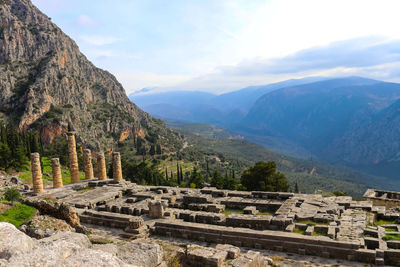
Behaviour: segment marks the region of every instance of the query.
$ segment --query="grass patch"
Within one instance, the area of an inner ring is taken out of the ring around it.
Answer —
[[[397,224],[397,222],[395,219],[394,221],[384,220],[380,219],[382,220],[376,220],[374,223],[375,226],[379,226],[389,224]]]
[[[305,224],[309,226],[315,226],[317,223],[311,220],[302,220],[298,221],[295,221],[300,224]]]
[[[262,211],[264,212],[258,212],[257,215],[273,215],[273,213],[266,211]]]
[[[389,228],[385,228],[385,231],[388,232],[397,232],[397,229]]]
[[[43,166],[43,183],[45,184],[51,182],[52,182],[52,172],[51,167],[47,166]],[[70,184],[71,182],[71,177],[69,169],[65,168],[62,168],[61,171],[63,184]],[[19,176],[25,183],[32,183],[32,175],[31,171],[27,171],[25,172]],[[84,172],[81,171],[79,172],[80,180],[84,180],[85,176]]]
[[[30,206],[24,205],[26,204],[20,204],[20,203],[8,210],[2,214],[0,214],[0,221],[3,222],[7,222],[12,224],[16,226],[17,227],[21,226],[22,224],[29,221],[35,213],[36,209]]]
[[[103,237],[97,236],[89,236],[89,239],[92,244],[112,244],[113,242],[113,241]]]
[[[382,239],[386,241],[390,240],[399,241],[400,241],[400,234],[398,233],[386,233]]]
[[[95,189],[91,187],[87,185],[87,186],[84,187],[77,190],[77,191],[81,193],[86,192],[90,190]]]
[[[225,217],[227,217],[232,214],[242,214],[244,213],[243,210],[229,209],[225,209],[224,214]]]
[[[305,224],[309,226],[314,226],[318,224],[319,225],[328,225],[328,223],[320,222],[318,222],[318,223],[311,220],[298,220],[300,221],[296,221],[296,223],[303,224]]]
[[[295,233],[303,235],[305,234],[305,230],[303,230],[297,227],[296,226],[293,230],[293,233]]]
[[[327,236],[327,233],[325,232],[314,228],[314,230],[312,234],[314,236]]]

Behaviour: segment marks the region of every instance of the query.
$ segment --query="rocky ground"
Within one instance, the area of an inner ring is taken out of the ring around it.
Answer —
[[[163,251],[161,247],[157,244],[150,242],[127,241],[123,244],[118,245],[110,244],[92,244],[87,235],[71,232],[59,232],[55,233],[49,237],[37,240],[26,235],[10,224],[6,223],[0,223],[0,266],[97,266],[142,266],[146,267],[155,266],[159,266],[162,262]]]
[[[0,171],[0,188],[4,188],[17,187],[21,188],[28,187],[25,189],[29,189],[29,187],[28,186],[23,184],[22,180],[16,176],[12,176],[8,175],[4,172]]]

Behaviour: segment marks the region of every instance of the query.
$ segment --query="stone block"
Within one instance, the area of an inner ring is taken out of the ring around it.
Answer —
[[[243,211],[244,214],[248,214],[255,215],[257,214],[257,210],[255,206],[248,206],[244,208]]]
[[[240,248],[227,244],[217,244],[216,247],[216,249],[226,251],[228,253],[227,256],[228,259],[236,259],[240,254]]]

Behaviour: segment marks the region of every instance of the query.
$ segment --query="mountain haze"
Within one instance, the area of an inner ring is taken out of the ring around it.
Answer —
[[[376,164],[383,160],[387,161],[396,160],[395,151],[397,142],[391,143],[394,139],[400,137],[396,130],[394,117],[398,116],[397,101],[400,97],[400,84],[382,82],[358,77],[335,79],[297,86],[284,88],[267,94],[257,100],[255,104],[241,124],[245,132],[261,136],[274,136],[292,141],[326,161],[353,166],[360,165]]]
[[[152,103],[150,95],[146,96],[147,102],[142,107],[155,116],[189,122],[211,123],[238,133],[247,140],[264,146],[275,151],[306,158],[313,158],[330,163],[354,167],[360,170],[397,179],[397,174],[400,170],[400,123],[400,84],[358,77],[333,78],[329,79],[316,77],[282,82],[265,86],[249,87],[237,91],[216,96],[210,95],[194,103],[195,96],[193,92],[179,93],[180,97],[170,101],[165,97],[158,98],[156,94]],[[184,102],[185,94],[192,96]],[[137,97],[140,106],[143,99]],[[180,103],[175,102],[179,99]]]
[[[151,90],[143,90],[147,93],[142,94],[143,88],[140,92],[130,94],[129,98],[144,110],[157,117],[165,119],[172,119],[190,122],[212,123],[225,126],[236,124],[245,117],[247,113],[259,97],[267,93],[284,87],[298,85],[326,79],[322,77],[310,77],[301,79],[293,79],[266,85],[255,86],[251,86],[234,91],[217,95],[199,91],[174,91],[155,93],[151,93]]]

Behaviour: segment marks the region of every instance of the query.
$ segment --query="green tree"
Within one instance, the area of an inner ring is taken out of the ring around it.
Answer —
[[[9,148],[7,143],[0,143],[0,169],[6,170],[10,167],[11,161],[11,152],[10,148]]]
[[[14,202],[19,200],[21,197],[21,195],[18,189],[14,187],[12,188],[10,188],[6,189],[4,196],[4,198],[8,201],[12,202],[13,206],[14,204]]]
[[[249,190],[264,191],[281,191],[285,192],[289,189],[289,185],[287,181],[285,176],[281,173],[277,172],[277,168],[276,163],[272,161],[266,162],[259,161],[252,167],[243,171],[241,178],[241,184]]]
[[[223,184],[223,188],[226,189],[231,190],[235,190],[237,189],[237,185],[238,183],[236,179],[235,178],[226,176],[224,179]]]
[[[156,153],[157,155],[161,155],[162,153],[161,145],[159,144],[157,144],[156,147]]]
[[[219,189],[222,189],[224,185],[224,182],[222,177],[218,171],[219,170],[215,170],[215,171],[212,177],[211,182],[211,186],[215,187]]]
[[[300,192],[297,181],[296,180],[295,186],[294,193],[300,193]]]
[[[150,155],[153,156],[157,153],[156,152],[154,144],[151,144],[149,152]]]
[[[203,177],[202,176],[200,170],[194,167],[190,176],[189,180],[189,184],[195,184],[195,187],[198,188],[202,188],[204,183]]]

